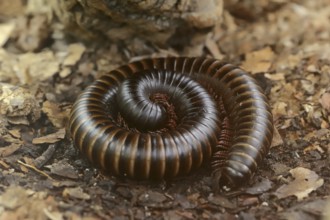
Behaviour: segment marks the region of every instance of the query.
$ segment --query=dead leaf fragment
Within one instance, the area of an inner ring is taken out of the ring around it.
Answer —
[[[0,206],[2,206],[9,209],[14,209],[19,207],[23,205],[27,202],[28,197],[27,193],[23,188],[15,186],[10,186],[12,187],[7,188],[5,192],[0,196]]]
[[[87,195],[89,194],[83,192],[83,189],[79,187],[74,187],[76,188],[65,188],[62,193],[63,197],[69,197],[77,199],[85,200],[89,200],[90,199],[90,195]]]
[[[329,113],[330,111],[330,93],[325,93],[321,96],[320,100],[320,103],[324,109],[326,109]]]
[[[323,220],[329,220],[330,218],[330,198],[327,199],[327,204],[325,208],[324,209],[324,216]]]
[[[258,182],[252,186],[246,189],[245,192],[252,195],[259,195],[265,192],[266,192],[271,189],[273,184],[270,180],[266,178],[262,178],[261,181]]]
[[[7,130],[9,131],[7,132],[15,138],[20,139],[21,138],[21,134],[19,129],[13,129],[11,130]]]
[[[291,174],[293,178],[295,178],[293,181],[286,185],[282,185],[275,193],[276,196],[281,199],[281,198],[285,198],[293,195],[297,197],[298,201],[299,201],[308,196],[310,192],[311,192],[322,186],[324,182],[324,180],[317,175],[314,171],[302,167],[298,167],[291,170],[290,171]]]
[[[15,26],[16,25],[12,22],[10,22],[6,23],[0,24],[0,31],[1,35],[0,36],[0,47],[2,47],[7,41],[9,39],[12,32]]]
[[[63,62],[63,65],[68,66],[72,66],[76,64],[80,59],[86,48],[81,44],[80,44],[76,43],[78,44],[73,44],[69,45],[68,50],[68,54]]]
[[[34,95],[27,89],[20,87],[2,83],[0,86],[0,114],[6,115],[8,117],[14,117],[12,118],[15,122],[15,118],[19,118],[23,120],[34,122],[35,120],[39,119],[40,115],[40,109],[39,104]]]
[[[11,155],[16,151],[23,145],[20,144],[13,143],[8,146],[0,148],[0,157],[6,157]]]
[[[10,186],[4,190],[6,191],[0,196],[0,207],[1,211],[0,215],[0,219],[32,219],[48,219],[44,212],[46,210],[50,210],[53,212],[58,212],[57,208],[56,208],[54,199],[52,197],[48,197],[45,192],[35,192],[31,190],[27,190],[17,186]],[[56,218],[59,220],[62,218]]]
[[[59,106],[57,106],[59,105],[49,101],[46,101],[43,103],[42,110],[48,117],[48,118],[54,126],[58,128],[62,128],[64,127],[66,122],[67,122],[68,117],[68,113],[67,112],[62,110]]]
[[[50,219],[53,220],[63,220],[64,218],[62,213],[58,211],[51,211],[48,209],[43,209],[44,214]]]
[[[46,167],[50,169],[52,174],[55,174],[59,176],[66,177],[72,179],[78,179],[79,177],[77,172],[74,167],[64,160],[62,160],[55,163],[54,163],[50,165],[46,166]]]
[[[17,40],[17,44],[19,48],[25,51],[29,51],[31,52],[42,49],[46,43],[49,38],[51,32],[49,22],[46,16],[47,15],[39,14],[34,14],[34,15],[27,17],[23,17],[23,16],[17,19],[17,26],[15,32]]]
[[[291,168],[286,165],[282,163],[277,162],[277,163],[272,164],[271,167],[271,168],[274,172],[276,176],[286,174],[290,169]]]
[[[251,52],[251,53],[246,54],[246,60],[243,62],[242,67],[244,69],[254,74],[255,73],[265,72],[269,71],[270,68],[272,64],[272,62],[274,58],[274,53],[270,47],[267,47],[260,50]]]
[[[13,0],[9,1],[0,1],[0,15],[3,16],[15,16],[19,15],[23,13],[25,8],[24,1],[18,0]],[[0,33],[2,33],[1,30]]]
[[[158,192],[150,191],[145,193],[144,193],[139,196],[138,200],[140,204],[149,206],[157,204],[162,203],[167,200],[166,196],[163,194]]]
[[[326,199],[321,198],[319,198],[312,199],[314,200],[299,203],[296,205],[294,205],[286,210],[279,215],[282,216],[278,219],[289,219],[293,220],[298,219],[318,219],[329,220],[325,212],[326,211],[328,207],[326,207],[327,203]],[[309,217],[312,215],[313,213],[313,217]]]
[[[265,76],[266,77],[269,79],[274,80],[272,81],[276,81],[285,80],[285,74],[280,72],[279,73],[269,74],[271,73],[266,73]]]
[[[210,194],[207,199],[208,199],[209,202],[215,205],[220,206],[225,208],[234,209],[237,207],[235,204],[230,201],[225,197],[220,195],[216,195]]]
[[[219,59],[220,59],[220,60],[224,58],[224,55],[220,52],[219,47],[216,43],[214,39],[213,40],[209,34],[205,42],[205,46],[210,52],[214,58]]]
[[[66,133],[65,128],[61,128],[63,129],[60,129],[56,132],[42,137],[34,138],[32,141],[33,144],[38,144],[51,143],[55,143],[63,139],[64,139]]]
[[[25,53],[18,56],[18,68],[17,75],[21,81],[22,84],[31,84],[39,81],[43,81],[48,79],[54,75],[55,73],[59,72],[60,63],[52,51],[45,50],[39,53]]]
[[[271,148],[274,147],[281,145],[285,144],[284,143],[284,142],[277,128],[275,126],[274,128],[274,132],[272,141],[271,146]]]

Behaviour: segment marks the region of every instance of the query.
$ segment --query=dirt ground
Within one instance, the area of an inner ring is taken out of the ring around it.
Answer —
[[[138,41],[129,46],[108,42],[100,45],[96,42],[82,42],[78,39],[66,36],[63,25],[54,18],[47,7],[41,7],[37,0],[30,0],[26,5],[18,0],[11,0],[9,4],[4,1],[0,3],[0,177],[0,219],[49,219],[53,220],[70,219],[118,219],[279,219],[330,219],[330,129],[330,0],[273,1],[269,6],[262,0],[255,1],[259,6],[254,10],[255,5],[241,4],[237,0],[225,5],[222,22],[209,33],[204,44],[187,48],[183,52],[172,48],[163,48],[150,45],[141,45]],[[66,128],[71,105],[81,91],[102,74],[130,61],[143,57],[190,55],[195,54],[228,60],[252,73],[264,88],[270,101],[276,130],[270,152],[254,177],[246,187],[233,191],[212,192],[211,172],[208,166],[189,176],[178,178],[170,182],[136,182],[107,176],[92,167],[73,146]]]

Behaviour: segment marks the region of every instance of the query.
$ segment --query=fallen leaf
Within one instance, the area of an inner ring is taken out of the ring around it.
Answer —
[[[28,198],[28,194],[27,193],[23,188],[15,186],[10,186],[10,187],[6,189],[6,190],[0,197],[0,206],[11,209],[15,209],[23,205],[27,202]]]
[[[1,32],[0,39],[0,47],[1,47],[6,43],[10,36],[15,26],[16,25],[12,22],[10,22],[6,23],[0,24],[0,34]]]
[[[166,196],[164,194],[157,192],[152,191],[148,191],[148,192],[141,194],[138,199],[139,203],[146,206],[159,205],[159,203],[162,203],[167,200]]]
[[[330,198],[327,199],[327,204],[325,208],[323,210],[324,214],[323,212],[324,216],[324,220],[329,220],[330,218]]]
[[[20,139],[18,138],[22,138],[21,137],[20,129],[11,129],[13,130],[8,130],[8,134],[9,133],[14,137]]]
[[[272,163],[271,168],[274,172],[276,176],[286,174],[291,168],[288,166],[282,163],[281,163],[278,162],[273,164]]]
[[[242,68],[254,74],[255,73],[265,72],[269,71],[270,68],[272,64],[272,62],[274,58],[274,54],[271,48],[269,47],[268,47],[263,48],[263,49],[246,54],[246,58],[244,62],[242,64]]]
[[[9,145],[10,146],[0,148],[0,157],[6,157],[11,155],[16,151],[23,145],[20,144],[13,143]]]
[[[329,113],[330,111],[330,93],[328,92],[329,93],[325,93],[321,96],[320,101],[320,103],[324,109],[326,109]]]
[[[271,148],[281,145],[283,145],[284,142],[277,128],[275,126],[274,128],[274,132],[272,141],[271,146]]]
[[[240,196],[238,199],[238,205],[241,206],[251,206],[259,204],[259,200],[257,196],[250,196],[246,195],[244,196]]]
[[[25,53],[18,56],[18,64],[16,73],[20,80],[22,84],[31,84],[39,81],[43,81],[48,79],[55,75],[59,71],[60,63],[52,51],[45,50],[39,53]]]
[[[265,178],[262,178],[261,181],[260,181],[256,183],[252,186],[246,189],[245,192],[252,195],[259,195],[265,192],[266,192],[271,189],[273,184],[272,183],[269,179]]]
[[[216,195],[210,194],[207,199],[208,199],[209,202],[215,205],[220,206],[225,208],[234,209],[236,208],[236,205],[230,201],[225,197],[220,195]]]
[[[46,114],[48,118],[55,127],[59,128],[63,128],[68,119],[68,112],[62,110],[59,106],[57,106],[59,105],[49,101],[45,101],[43,104],[42,109],[42,111]]]
[[[71,66],[76,64],[80,59],[86,48],[82,44],[76,43],[77,44],[73,44],[69,45],[68,49],[68,53],[64,61],[63,60],[63,65],[67,66]]]
[[[274,81],[286,80],[285,79],[285,74],[283,73],[275,73],[273,74],[267,73],[266,72],[265,77]]]
[[[291,170],[290,171],[291,174],[294,179],[294,180],[286,185],[282,185],[280,188],[279,187],[275,193],[275,195],[279,198],[285,198],[293,195],[297,197],[298,201],[299,201],[308,196],[310,192],[311,192],[317,189],[323,185],[324,181],[324,180],[317,175],[314,171],[302,167],[298,167]]]
[[[67,67],[64,68],[60,71],[59,76],[62,78],[64,78],[70,75],[72,71],[71,72],[71,68]]]
[[[42,49],[45,45],[50,36],[51,31],[48,18],[43,14],[36,14],[29,16],[23,16],[18,18],[16,22],[15,37],[17,40],[17,46],[24,51],[28,51],[33,52]]]
[[[85,200],[89,200],[90,199],[90,195],[87,195],[89,194],[83,192],[83,189],[79,187],[74,187],[76,188],[65,188],[62,193],[63,197],[69,197],[77,199]]]
[[[32,143],[35,144],[53,143],[55,143],[63,139],[64,139],[66,133],[65,128],[61,128],[63,129],[60,129],[56,132],[48,135],[36,138],[33,138]]]
[[[46,167],[50,169],[52,174],[55,174],[59,176],[66,177],[72,179],[78,179],[79,177],[77,172],[74,167],[64,160],[62,160],[55,163],[54,163],[50,165],[46,166]]]
[[[186,211],[182,210],[184,211],[176,211],[177,214],[181,216],[185,219],[196,219],[196,215],[195,217],[193,213],[189,211]]]
[[[283,212],[279,215],[283,218],[280,219],[317,219],[329,220],[329,216],[327,216],[325,211],[329,210],[327,206],[327,202],[326,199],[324,199],[316,198],[315,200],[298,203],[297,205],[294,205]],[[313,213],[313,217],[311,218],[311,213]]]
[[[0,160],[0,165],[6,169],[9,169],[10,168],[10,164],[9,166],[5,161]]]
[[[209,34],[205,42],[205,46],[210,52],[214,58],[219,59],[220,59],[220,60],[224,58],[224,55],[220,52],[219,47],[216,43],[214,39],[211,38],[211,34],[210,36]]]
[[[15,86],[9,84],[1,83],[0,86],[0,114],[7,115],[5,116],[10,117],[10,120],[15,122],[15,119],[20,119],[17,121],[21,121],[21,120],[29,122],[29,121],[33,122],[40,118],[40,108],[39,104],[34,95],[31,91],[23,87]]]
[[[18,0],[12,0],[10,1],[0,1],[0,15],[3,16],[16,16],[21,15],[23,14],[25,9],[25,5],[24,1]],[[2,33],[1,30],[0,33]]]
[[[62,213],[58,211],[53,211],[48,209],[44,209],[43,211],[44,213],[49,219],[54,220],[63,220],[64,218],[63,213]]]

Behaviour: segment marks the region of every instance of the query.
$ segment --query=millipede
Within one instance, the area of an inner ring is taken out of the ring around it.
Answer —
[[[210,163],[214,177],[219,185],[234,187],[240,186],[250,180],[268,152],[273,137],[273,120],[269,104],[261,88],[253,77],[243,69],[216,59],[198,57],[194,58],[184,57],[169,57],[165,58],[150,58],[130,63],[104,74],[93,83],[85,89],[73,105],[69,122],[69,127],[74,144],[87,159],[96,167],[111,175],[125,177],[138,180],[159,180],[168,179],[189,174],[206,163]]]

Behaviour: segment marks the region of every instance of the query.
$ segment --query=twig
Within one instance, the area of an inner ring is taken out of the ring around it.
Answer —
[[[45,176],[51,180],[55,181],[53,178],[46,173],[40,170],[34,166],[32,165],[27,164],[19,160],[17,162],[22,165],[35,171],[40,174]]]
[[[35,168],[36,166],[39,170],[42,167],[51,159],[54,154],[56,150],[56,144],[51,144],[42,154],[42,155],[35,159],[34,162]]]

